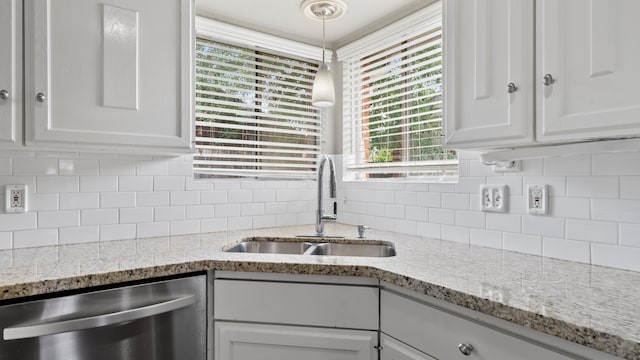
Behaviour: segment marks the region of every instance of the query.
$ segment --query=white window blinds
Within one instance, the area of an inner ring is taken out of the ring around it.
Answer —
[[[344,119],[344,159],[348,177],[361,180],[375,178],[424,177],[433,180],[443,180],[454,179],[457,175],[457,158],[455,152],[442,149],[442,35],[440,6],[436,5],[421,11],[404,20],[337,51],[339,59],[343,61]]]
[[[320,137],[321,133],[320,112],[311,106],[311,91],[313,78],[319,63],[312,60],[227,44],[198,37],[196,44],[196,153],[194,157],[194,172],[197,177],[231,177],[312,178],[316,167],[316,160],[320,150]]]

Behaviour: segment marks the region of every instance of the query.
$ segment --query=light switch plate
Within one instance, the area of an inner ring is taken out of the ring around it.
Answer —
[[[481,209],[482,211],[493,212],[507,212],[508,191],[508,187],[504,185],[482,184],[480,187]]]

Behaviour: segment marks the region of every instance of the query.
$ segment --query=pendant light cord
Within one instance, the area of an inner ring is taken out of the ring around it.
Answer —
[[[325,63],[325,56],[326,38],[326,31],[325,26],[326,16],[323,12],[322,23],[323,21],[323,54],[322,52],[323,57],[322,62]]]

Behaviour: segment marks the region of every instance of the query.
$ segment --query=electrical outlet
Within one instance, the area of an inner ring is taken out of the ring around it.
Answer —
[[[484,184],[480,186],[481,202],[481,207],[482,211],[495,212],[507,212],[507,202],[508,198],[507,189],[508,189],[506,185],[494,185]]]
[[[527,185],[527,207],[528,213],[536,215],[543,215],[547,214],[547,201],[548,185]]]
[[[7,185],[5,188],[5,209],[6,213],[22,213],[27,211],[27,191],[28,189],[26,185]]]

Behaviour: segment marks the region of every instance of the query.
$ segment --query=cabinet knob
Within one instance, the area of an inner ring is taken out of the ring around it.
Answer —
[[[462,343],[458,345],[459,352],[460,351],[463,355],[467,356],[471,355],[473,348],[474,347],[470,344],[464,344]]]
[[[4,90],[0,90],[0,99],[3,100],[7,100],[9,97],[9,93],[8,91],[3,89]]]
[[[36,96],[36,100],[41,103],[46,101],[46,99],[47,99],[45,94],[43,93],[38,93]]]
[[[549,86],[556,82],[555,81],[555,80],[551,74],[545,74],[543,78],[543,83],[545,86]]]
[[[508,94],[509,92],[510,94],[516,92],[518,89],[518,87],[512,82],[507,85]]]

